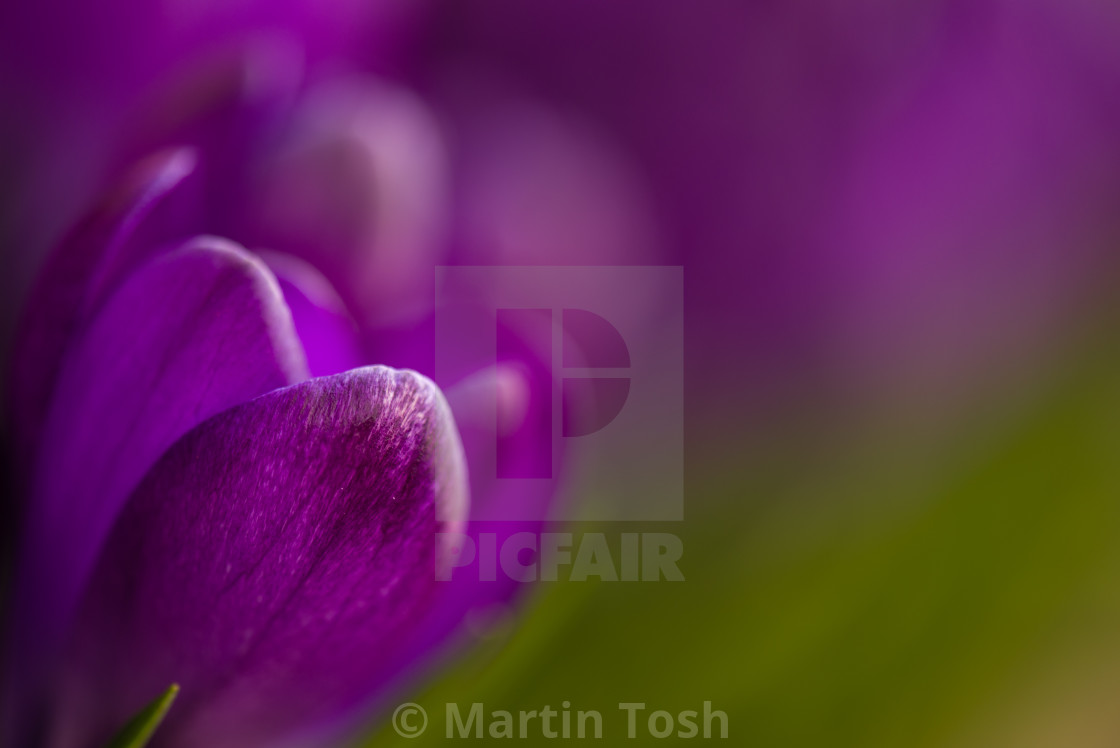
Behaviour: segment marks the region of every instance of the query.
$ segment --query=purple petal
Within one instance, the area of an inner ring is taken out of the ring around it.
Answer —
[[[49,666],[104,541],[127,498],[168,447],[189,430],[212,415],[261,394],[307,377],[303,356],[275,280],[260,261],[221,239],[200,238],[149,263],[126,281],[69,351],[59,374],[56,393],[43,430],[44,441],[28,512],[16,592],[19,617],[13,635],[16,675],[24,692],[35,690],[27,677]]]
[[[443,397],[431,382],[412,372],[372,367],[314,380],[271,393],[212,418],[176,443],[135,492],[113,533],[87,596],[66,684],[57,703],[56,746],[85,745],[102,738],[171,681],[182,684],[181,696],[160,732],[161,746],[250,746],[295,739],[361,703],[384,676],[384,663],[424,609],[435,586],[432,559],[436,533],[456,527],[467,511],[466,475],[458,435]]]
[[[477,550],[492,542],[499,549],[508,539],[519,533],[540,534],[557,495],[558,481],[503,481],[495,478],[497,435],[517,432],[531,415],[527,378],[539,372],[524,364],[505,363],[475,372],[445,391],[460,432],[470,471],[471,495],[471,519],[442,541],[451,545],[450,554],[472,544]],[[405,682],[405,687],[418,684],[447,657],[452,657],[491,632],[486,627],[505,618],[514,610],[517,599],[531,587],[500,572],[490,579],[481,573],[477,558],[460,568],[446,567],[430,610],[413,625],[409,636],[391,651],[386,668]],[[403,682],[389,679],[370,701],[375,710],[389,708],[398,701]]]
[[[189,69],[273,41],[296,49],[311,75],[321,74],[356,54],[379,71],[395,68],[402,60],[424,4],[408,0],[380,0],[371,3],[348,0],[253,0],[197,6],[142,0],[124,0],[87,7],[71,0],[46,0],[40,3],[6,3],[0,6],[0,111],[4,111],[5,148],[15,141],[34,157],[25,159],[18,150],[5,150],[5,176],[13,165],[20,185],[17,196],[24,210],[14,218],[36,235],[36,248],[43,240],[44,229],[66,220],[70,210],[85,203],[121,143],[136,143],[132,138],[120,138],[138,112],[160,108],[161,116],[173,113],[162,99],[153,100],[152,93],[166,91],[169,80]],[[180,112],[183,98],[172,101]]]
[[[468,377],[448,389],[448,399],[460,427],[469,464],[474,468],[471,473],[472,493],[475,499],[471,515],[471,522],[538,523],[548,518],[551,504],[559,488],[559,479],[520,480],[498,478],[499,448],[505,448],[508,459],[516,463],[537,461],[540,448],[534,432],[525,428],[543,416],[551,418],[551,403],[533,402],[529,396],[535,381],[552,387],[550,373],[541,370],[527,357],[520,361],[506,361]]]
[[[660,255],[660,236],[650,199],[634,165],[626,158],[625,151],[605,134],[565,110],[534,101],[489,79],[465,77],[452,89],[447,108],[459,172],[456,187],[456,244],[453,265],[623,265],[647,263]]]
[[[198,214],[204,218],[206,231],[242,241],[237,229],[245,211],[246,197],[254,188],[253,177],[260,156],[269,152],[276,128],[290,115],[305,69],[298,45],[266,34],[260,39],[188,64],[179,74],[164,81],[148,114],[127,133],[125,160],[171,144],[187,144],[199,153],[195,200]]]
[[[323,376],[342,372],[364,365],[357,325],[348,312],[344,303],[328,280],[312,266],[295,257],[278,253],[263,252],[259,255],[276,275],[287,304],[291,310],[296,330],[305,351],[311,376]]]
[[[347,81],[313,89],[299,105],[294,120],[274,155],[263,162],[243,230],[248,244],[266,246],[304,258],[317,267],[335,285],[360,323],[367,325],[391,325],[414,320],[430,309],[432,273],[444,249],[446,167],[440,131],[432,115],[420,100],[403,90],[370,81]]]
[[[117,190],[109,195],[100,207],[72,231],[48,259],[30,296],[13,351],[12,392],[12,416],[22,456],[30,459],[39,440],[63,354],[83,316],[107,292],[109,276],[97,269],[105,262],[115,266],[120,265],[108,259],[119,255],[137,227],[161,200],[195,168],[193,152],[180,150],[158,155],[138,165]],[[91,281],[96,273],[100,280]]]
[[[535,459],[538,445],[523,433],[527,424],[540,417],[541,403],[534,402],[529,393],[542,381],[551,382],[551,373],[526,347],[521,356],[471,373],[446,390],[448,401],[460,431],[470,473],[471,497],[470,521],[445,541],[458,547],[463,542],[478,549],[493,541],[497,548],[518,533],[540,534],[557,500],[561,480],[501,480],[497,476],[499,438],[514,450],[509,456],[516,461]],[[452,655],[472,643],[475,636],[486,635],[485,622],[499,620],[512,610],[516,600],[529,586],[501,573],[490,579],[481,572],[478,560],[458,559],[465,562],[464,567],[446,569],[431,609],[412,629],[410,637],[393,651],[390,668],[401,676],[418,681],[431,667],[438,667],[441,655]],[[394,701],[399,683],[389,683],[373,700],[379,708]],[[568,458],[561,448],[558,463],[562,475]],[[551,398],[545,406],[551,412]]]

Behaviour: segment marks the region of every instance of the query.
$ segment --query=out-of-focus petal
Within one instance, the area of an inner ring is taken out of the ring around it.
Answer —
[[[69,672],[58,706],[56,746],[94,744],[169,682],[181,683],[181,695],[160,732],[162,746],[251,746],[298,739],[363,702],[383,676],[383,663],[426,605],[434,588],[433,552],[438,531],[455,527],[467,510],[466,476],[458,434],[441,393],[430,381],[412,372],[372,367],[314,380],[268,394],[212,418],[181,439],[156,466],[133,495],[111,537],[83,607]]]
[[[537,100],[513,87],[481,74],[455,76],[437,93],[438,109],[445,118],[454,177],[452,228],[453,241],[447,264],[469,266],[619,266],[664,264],[664,227],[660,225],[647,184],[626,145],[592,118],[556,103]],[[606,298],[627,294],[626,312],[637,319],[645,319],[661,300],[637,286],[620,290],[614,280],[585,279],[585,292]]]
[[[13,214],[19,232],[36,250],[92,196],[124,140],[128,126],[147,94],[165,88],[170,78],[195,65],[264,43],[277,42],[298,50],[308,70],[322,72],[358,55],[372,69],[384,72],[395,69],[412,35],[425,0],[233,0],[219,3],[188,0],[120,0],[88,6],[68,0],[46,0],[40,3],[6,3],[0,7],[0,101],[5,139],[0,145],[0,162],[15,165],[22,186],[19,212]],[[22,150],[36,154],[34,159],[23,159]]]
[[[364,365],[357,325],[331,283],[312,266],[296,257],[272,252],[260,252],[260,256],[276,275],[286,302],[292,313],[295,328],[307,357],[309,371],[312,376],[327,376]]]
[[[362,325],[388,325],[414,320],[430,309],[433,269],[444,246],[445,168],[442,141],[434,119],[420,100],[399,88],[373,81],[350,81],[313,90],[300,105],[295,121],[275,156],[261,165],[252,194],[255,204],[248,212],[245,227],[236,234],[252,245],[266,246],[305,258],[322,271],[342,295]]]
[[[237,233],[255,163],[272,148],[278,126],[290,116],[307,72],[302,50],[289,39],[267,35],[219,54],[193,61],[161,85],[142,109],[143,114],[130,130],[121,159],[126,163],[153,150],[173,145],[191,146],[200,154],[194,199],[197,215],[206,219],[205,231],[242,241]]]
[[[259,260],[223,240],[200,238],[147,264],[126,281],[74,343],[64,359],[46,423],[24,532],[17,583],[17,619],[11,643],[19,691],[34,691],[32,674],[51,664],[104,540],[129,495],[169,446],[196,425],[215,414],[261,394],[307,378],[303,354],[276,281]]]
[[[75,228],[48,259],[26,305],[25,315],[16,339],[13,354],[11,412],[22,458],[30,459],[38,442],[64,352],[86,312],[97,305],[109,289],[109,281],[115,274],[99,266],[120,267],[119,257],[138,226],[157,204],[193,170],[195,159],[191,151],[177,150],[157,155],[138,165],[89,217]]]
[[[456,199],[456,264],[531,265],[610,265],[649,264],[659,256],[659,235],[645,186],[624,150],[590,120],[560,107],[542,103],[483,78],[463,77],[442,94],[448,116],[453,158],[457,166]]]

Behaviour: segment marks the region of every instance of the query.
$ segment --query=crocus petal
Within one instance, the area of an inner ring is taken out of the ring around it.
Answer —
[[[197,60],[160,86],[144,117],[126,137],[125,163],[148,152],[174,144],[191,146],[199,155],[194,197],[198,216],[204,218],[206,231],[241,241],[236,229],[250,189],[253,166],[262,153],[267,153],[277,127],[289,116],[306,71],[300,49],[289,39],[268,34],[227,51]]]
[[[271,252],[262,252],[258,254],[276,275],[286,302],[292,313],[295,328],[306,354],[311,376],[325,376],[356,368],[364,364],[357,325],[341,298],[328,280],[312,266],[294,256]]]
[[[495,478],[497,435],[508,436],[518,431],[531,416],[528,377],[538,372],[523,363],[502,363],[471,374],[446,390],[447,399],[460,433],[470,470],[471,497],[470,520],[445,540],[453,546],[451,552],[466,553],[464,568],[445,568],[430,610],[415,622],[408,637],[388,655],[387,667],[396,675],[412,683],[419,683],[435,668],[477,642],[477,638],[492,634],[488,627],[506,621],[518,598],[528,591],[529,586],[501,572],[490,578],[470,556],[481,553],[490,542],[497,549],[513,536],[524,532],[539,535],[557,498],[558,480],[504,481]],[[374,696],[373,703],[382,710],[399,700],[400,682],[390,681]],[[475,554],[466,549],[474,545]]]
[[[436,584],[432,561],[438,531],[456,527],[467,511],[466,477],[459,438],[444,399],[433,383],[413,372],[371,367],[306,382],[267,394],[212,418],[181,439],[152,470],[123,511],[89,589],[57,710],[55,746],[87,745],[103,737],[170,682],[181,683],[181,695],[160,732],[161,746],[253,746],[297,739],[362,702],[383,676],[383,663],[426,605]]]
[[[551,403],[532,403],[529,395],[534,380],[548,388],[553,387],[550,372],[541,369],[539,363],[527,357],[521,361],[506,361],[473,374],[448,389],[448,399],[461,429],[469,464],[479,466],[471,472],[472,495],[476,497],[471,516],[472,522],[488,521],[507,522],[525,521],[538,523],[548,518],[551,505],[559,487],[559,481],[554,479],[520,480],[502,480],[497,475],[499,443],[507,452],[507,459],[514,461],[536,461],[540,446],[526,428],[543,416],[551,420]]]
[[[664,257],[662,243],[666,233],[634,161],[609,133],[564,108],[540,102],[483,77],[463,77],[442,96],[454,173],[452,233],[455,239],[446,264],[470,266],[616,266],[662,264]],[[646,319],[659,302],[655,295],[636,287],[626,288],[628,313],[636,319]],[[613,281],[587,278],[588,292],[610,299],[622,292]]]
[[[68,0],[48,0],[42,3],[0,5],[0,110],[3,116],[5,176],[14,165],[22,211],[13,215],[36,250],[42,247],[43,229],[67,220],[71,211],[87,203],[109,165],[133,116],[149,104],[152,91],[165,90],[169,78],[201,61],[277,38],[300,51],[310,71],[328,70],[357,53],[377,70],[393,69],[406,49],[423,2],[396,0],[369,2],[346,0],[235,0],[231,3],[191,3],[124,0],[87,7]],[[23,158],[20,150],[7,148],[15,138],[34,158]]]
[[[541,265],[633,265],[657,256],[659,242],[650,201],[635,170],[623,153],[609,138],[571,113],[507,92],[485,80],[463,85],[457,100],[448,107],[454,135],[453,152],[461,169],[456,191],[458,260],[460,264]]]
[[[525,380],[532,375],[528,367],[502,364],[479,372],[448,389],[447,398],[460,430],[468,463],[474,467],[470,474],[472,502],[470,522],[464,525],[462,532],[478,545],[481,534],[493,535],[498,548],[507,539],[518,533],[540,533],[557,502],[559,480],[500,480],[495,476],[497,437],[508,436],[520,429],[530,416],[527,391],[531,385]],[[445,578],[452,580],[442,585],[437,606],[416,630],[415,653],[422,656],[448,637],[473,613],[481,613],[508,602],[526,586],[502,574],[493,580],[481,579],[477,567],[458,574],[452,569]]]
[[[27,303],[24,319],[16,339],[12,359],[12,416],[23,459],[30,458],[38,441],[64,352],[82,317],[106,293],[109,276],[101,272],[99,282],[90,282],[99,266],[109,258],[119,254],[140,223],[162,199],[194,169],[193,152],[178,150],[160,154],[138,165],[96,211],[69,234],[47,261]]]
[[[276,153],[262,163],[244,228],[236,234],[249,242],[297,255],[316,265],[337,288],[362,325],[385,325],[414,320],[431,308],[431,275],[443,249],[446,167],[441,137],[435,120],[421,101],[404,90],[379,82],[362,80],[337,83],[311,91],[298,107],[294,121]]]
[[[223,240],[200,238],[147,264],[124,283],[68,353],[58,377],[57,390],[43,431],[45,443],[37,468],[33,496],[28,511],[17,589],[19,618],[13,633],[21,691],[29,691],[27,674],[49,665],[104,541],[128,496],[169,446],[190,429],[212,415],[261,394],[304,379],[308,375],[289,315],[275,280],[259,260]]]

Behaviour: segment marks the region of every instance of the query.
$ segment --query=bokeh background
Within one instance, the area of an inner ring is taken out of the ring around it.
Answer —
[[[252,62],[236,69],[265,89],[299,70],[312,83],[361,74],[410,93],[437,125],[447,156],[447,235],[461,257],[477,264],[682,265],[685,279],[685,522],[564,527],[564,531],[672,531],[684,539],[683,584],[557,583],[533,586],[522,609],[499,610],[468,633],[474,645],[418,678],[402,695],[439,714],[447,700],[515,711],[571,701],[574,708],[599,709],[616,729],[622,700],[677,712],[710,701],[729,714],[734,743],[761,746],[1112,746],[1120,744],[1120,427],[1120,274],[1120,8],[1099,0],[777,2],[590,0],[115,2],[46,1],[5,6],[0,24],[0,168],[4,343],[42,255],[156,123],[213,100],[212,73],[231,59]],[[567,488],[574,501],[618,501],[598,494],[593,470]],[[380,718],[361,745],[394,745],[401,741]]]

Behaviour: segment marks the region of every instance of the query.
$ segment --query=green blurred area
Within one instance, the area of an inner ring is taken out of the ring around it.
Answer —
[[[558,583],[537,585],[531,605],[509,634],[485,641],[420,693],[408,695],[432,715],[426,735],[405,742],[386,721],[365,745],[424,745],[444,740],[444,703],[456,702],[465,715],[472,702],[515,712],[572,702],[572,708],[602,711],[606,745],[624,739],[626,721],[618,702],[639,701],[674,713],[710,702],[730,716],[730,744],[753,746],[1072,746],[1090,748],[1120,745],[1120,717],[1110,698],[1120,687],[1120,365],[1109,356],[1053,381],[998,418],[961,417],[934,440],[860,433],[858,448],[843,448],[843,434],[811,451],[784,444],[724,443],[719,450],[692,449],[687,458],[686,521],[678,525],[582,527],[577,530],[678,532],[685,544],[682,583]],[[556,744],[538,734],[516,744]],[[688,444],[706,444],[692,423]],[[645,737],[626,744],[675,742]]]

